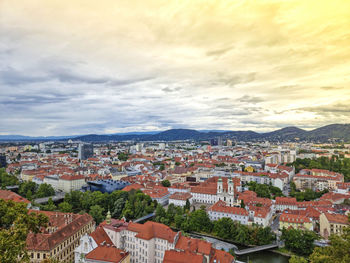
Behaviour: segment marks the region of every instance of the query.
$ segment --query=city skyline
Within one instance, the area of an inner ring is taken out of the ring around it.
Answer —
[[[250,130],[265,132],[288,126],[311,129],[334,123],[350,123],[350,58],[349,16],[350,2],[342,1],[239,1],[166,1],[107,1],[100,2],[87,0],[70,2],[33,0],[27,1],[3,0],[0,5],[0,109],[2,122],[0,134],[17,134],[33,136],[71,135],[95,133],[102,134],[148,131],[162,131],[173,128],[186,128],[200,130]]]

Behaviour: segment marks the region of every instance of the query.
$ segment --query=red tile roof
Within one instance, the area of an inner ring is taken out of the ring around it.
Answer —
[[[6,201],[11,200],[15,202],[20,202],[27,203],[27,204],[31,203],[30,201],[15,193],[11,191],[5,190],[0,190],[0,199],[4,199]]]
[[[333,202],[335,202],[339,200],[350,199],[350,195],[348,194],[343,194],[331,192],[327,192],[329,193],[325,193],[320,199],[321,200],[327,200]]]
[[[177,192],[173,194],[169,197],[169,199],[180,200],[184,200],[184,201],[189,199],[193,197],[192,196],[190,193],[188,193]]]
[[[61,176],[60,179],[61,180],[66,180],[71,181],[76,180],[80,180],[85,178],[84,175],[73,175],[65,174]]]
[[[189,251],[183,251],[167,250],[164,255],[163,262],[164,263],[190,263],[188,262],[195,263],[201,263],[204,261],[204,257],[203,255],[199,255]]]
[[[293,214],[285,213],[283,213],[280,217],[280,219],[279,220],[283,222],[293,223],[300,224],[309,223],[311,222],[310,219],[305,216]]]
[[[121,190],[126,191],[128,191],[126,192],[133,190],[137,190],[143,188],[143,185],[142,185],[138,183],[136,183],[128,185]]]
[[[212,244],[206,241],[183,236],[180,232],[180,236],[176,244],[175,248],[178,249],[186,251],[187,250],[193,252],[202,254],[206,255],[210,255],[212,247]]]
[[[95,241],[97,245],[101,245],[102,243],[106,244],[113,245],[113,243],[105,231],[102,226],[98,226],[95,230],[95,231],[90,234],[90,235]]]
[[[137,232],[138,234],[135,236],[138,238],[149,240],[153,238],[158,238],[166,240],[169,242],[173,243],[177,232],[175,232],[169,227],[163,224],[158,223],[150,221],[148,221],[144,224],[133,223],[129,223],[128,228],[129,231]]]
[[[144,188],[143,193],[148,195],[152,198],[161,198],[169,194],[169,193],[166,187],[154,187],[151,189],[145,189]]]
[[[296,198],[292,197],[276,197],[276,199],[274,200],[276,200],[275,204],[278,205],[297,205],[297,201]]]
[[[238,207],[233,207],[227,206],[225,202],[221,200],[220,200],[217,202],[208,209],[210,211],[220,212],[232,214],[239,215],[248,216],[248,211],[242,208]]]
[[[213,262],[222,263],[230,263],[234,262],[234,256],[224,251],[223,251],[216,249],[214,250],[214,254],[210,259],[210,263],[215,263]]]
[[[99,246],[87,254],[85,258],[91,260],[95,260],[99,262],[106,262],[117,263],[123,261],[129,254],[129,253],[123,250],[116,248],[115,246],[103,245],[104,246]]]
[[[344,224],[349,225],[348,216],[339,214],[324,213],[328,221],[333,223]]]
[[[68,238],[73,235],[86,225],[93,221],[92,217],[90,215],[86,214],[81,215],[77,214],[54,212],[44,211],[28,210],[31,212],[38,213],[42,213],[49,217],[49,227],[55,227],[57,228],[55,232],[51,233],[45,230],[37,234],[29,233],[26,240],[26,245],[28,250],[50,251],[55,247]]]

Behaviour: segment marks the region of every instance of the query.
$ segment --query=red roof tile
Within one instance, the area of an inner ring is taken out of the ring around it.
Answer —
[[[128,252],[124,251],[113,246],[105,245],[101,246],[99,246],[90,252],[86,255],[86,259],[99,261],[100,262],[106,262],[117,263],[123,261],[129,254]]]
[[[189,251],[183,251],[167,250],[164,255],[163,262],[164,263],[190,263],[188,262],[195,263],[202,263],[204,259],[204,257],[203,255],[199,255]]]

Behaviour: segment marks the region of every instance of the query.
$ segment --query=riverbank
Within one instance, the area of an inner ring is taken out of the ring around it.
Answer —
[[[271,250],[273,252],[284,256],[291,257],[294,255],[295,255],[295,254],[288,250],[284,248],[280,248]]]

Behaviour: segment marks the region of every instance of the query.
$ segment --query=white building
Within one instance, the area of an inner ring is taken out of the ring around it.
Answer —
[[[187,199],[191,205],[193,203],[192,199],[192,195],[189,193],[182,193],[178,192],[173,194],[169,197],[169,204],[174,204],[175,206],[179,206],[183,207],[186,205]]]
[[[242,208],[238,207],[233,207],[227,206],[225,202],[220,200],[209,208],[208,211],[209,218],[212,220],[218,220],[224,217],[230,218],[234,221],[238,221],[242,224],[247,225],[248,223],[249,215],[248,211]]]
[[[236,197],[237,187],[240,186],[240,182],[239,178],[233,178],[235,179],[230,178],[212,177],[207,180],[199,185],[191,188],[191,193],[193,197],[193,202],[213,204],[220,200],[224,201],[228,206],[232,206],[237,205]]]
[[[82,175],[62,175],[59,179],[58,189],[63,191],[66,192],[70,192],[72,191],[81,189],[85,184],[85,177]]]

